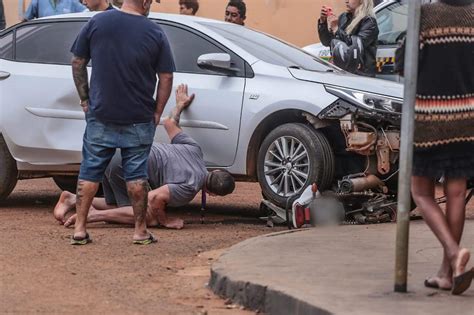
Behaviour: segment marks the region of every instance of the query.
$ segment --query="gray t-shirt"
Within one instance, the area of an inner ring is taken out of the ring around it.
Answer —
[[[182,131],[172,139],[171,144],[157,143],[153,144],[148,160],[148,173],[150,186],[153,190],[164,185],[168,185],[170,193],[170,199],[167,205],[176,207],[188,204],[201,189],[204,184],[208,173],[203,160],[203,154],[197,142]]]

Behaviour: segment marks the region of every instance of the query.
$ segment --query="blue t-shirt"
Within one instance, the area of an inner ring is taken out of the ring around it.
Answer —
[[[73,45],[71,51],[76,56],[92,60],[92,72],[89,95],[89,107],[99,121],[121,124],[128,124],[148,122],[153,121],[156,107],[156,102],[153,96],[156,89],[157,73],[171,73],[175,71],[174,61],[168,41],[161,27],[144,16],[125,13],[119,10],[109,10],[96,15],[84,26]]]
[[[81,4],[79,0],[58,0],[55,2],[52,0],[32,0],[24,16],[25,20],[30,20],[36,18],[62,14],[82,12],[82,11],[87,10],[85,6]]]

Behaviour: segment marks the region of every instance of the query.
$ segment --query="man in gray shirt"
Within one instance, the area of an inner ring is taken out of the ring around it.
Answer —
[[[194,98],[194,95],[188,96],[186,85],[180,85],[176,92],[176,106],[165,120],[164,125],[170,139],[171,144],[153,143],[148,160],[148,171],[149,183],[152,189],[148,194],[147,226],[161,225],[165,227],[179,229],[183,227],[183,221],[179,219],[169,219],[166,214],[166,206],[178,207],[188,204],[201,189],[209,194],[222,196],[232,193],[235,187],[234,179],[228,172],[219,170],[208,172],[205,166],[201,149],[196,141],[184,132],[179,125],[180,115],[183,110],[189,106]],[[120,155],[115,155],[106,171],[103,185],[105,198],[94,198],[88,217],[87,222],[104,222],[134,224],[133,210],[128,196],[120,159]],[[75,223],[76,214],[65,220],[66,213],[73,209],[76,199],[74,194],[64,191],[54,210],[54,217],[67,227]]]

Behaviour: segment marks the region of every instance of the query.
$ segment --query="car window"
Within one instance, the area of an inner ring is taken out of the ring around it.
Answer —
[[[13,59],[13,32],[10,32],[0,37],[0,58],[3,59]]]
[[[204,54],[215,53],[227,53],[231,54],[233,66],[243,69],[244,64],[243,60],[206,39],[198,34],[179,27],[166,24],[160,24],[164,31],[167,37],[171,47],[177,72],[204,74],[211,74],[215,75],[217,73],[209,70],[202,69],[197,65],[197,61],[200,56]],[[239,75],[244,76],[246,71],[242,70]]]
[[[278,66],[299,68],[311,71],[339,71],[339,69],[328,63],[304,51],[299,48],[267,34],[256,31],[249,28],[227,23],[200,22],[204,25],[248,52],[249,53],[259,59]]]
[[[40,23],[17,28],[16,35],[16,54],[15,58],[17,61],[41,63],[64,64],[71,64],[72,54],[70,50],[74,41],[85,22],[71,22]]]
[[[395,2],[376,13],[376,17],[379,30],[378,43],[380,45],[393,45],[397,44],[397,42],[403,35],[406,31],[407,27],[407,18],[408,4],[405,2]]]

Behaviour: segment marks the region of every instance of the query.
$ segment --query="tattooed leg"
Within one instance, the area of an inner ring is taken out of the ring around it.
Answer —
[[[78,180],[77,190],[76,195],[76,207],[77,217],[74,230],[74,236],[80,238],[85,237],[86,233],[86,225],[88,213],[95,195],[99,187],[99,183],[92,182],[83,180]]]
[[[147,207],[147,197],[149,189],[148,181],[143,179],[136,180],[127,182],[127,191],[132,204],[134,214],[135,224],[134,240],[140,240],[148,237],[147,227],[146,223]]]

